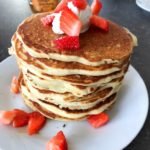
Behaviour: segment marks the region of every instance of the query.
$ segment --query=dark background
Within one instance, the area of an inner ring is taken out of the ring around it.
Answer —
[[[138,71],[143,78],[146,84],[148,91],[150,91],[150,56],[150,12],[147,12],[141,9],[135,4],[135,0],[102,0],[104,6],[103,7],[103,11],[102,9],[101,15],[117,23],[130,29],[138,38],[139,45],[135,50],[132,59],[132,64]],[[0,0],[0,61],[4,60],[8,55],[7,49],[11,46],[10,40],[17,27],[20,22],[28,16],[32,14],[32,13],[28,4],[28,0]],[[142,130],[136,138],[125,150],[150,150],[150,112],[147,119],[147,120]],[[138,118],[138,113],[137,116]]]

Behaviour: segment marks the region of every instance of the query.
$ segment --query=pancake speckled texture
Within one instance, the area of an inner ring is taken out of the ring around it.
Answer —
[[[57,35],[53,33],[51,26],[47,27],[43,26],[40,20],[43,16],[47,15],[47,13],[34,15],[28,18],[20,25],[12,38],[12,47],[10,52],[16,56],[17,61],[21,74],[21,78],[20,83],[22,96],[26,104],[32,109],[38,111],[49,118],[59,120],[79,120],[84,119],[90,115],[100,113],[108,109],[115,101],[123,80],[125,73],[127,72],[131,56],[135,42],[135,40],[129,31],[110,21],[109,22],[110,30],[106,33],[99,29],[92,26],[84,33],[80,34],[80,39],[81,49],[74,51],[60,51],[53,46],[51,41],[63,35]]]

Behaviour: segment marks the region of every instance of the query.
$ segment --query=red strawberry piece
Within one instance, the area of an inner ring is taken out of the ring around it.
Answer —
[[[60,27],[63,32],[70,36],[79,36],[82,24],[77,15],[73,13],[70,9],[66,7],[66,8],[63,9],[62,12],[60,19]]]
[[[46,150],[67,150],[68,149],[67,146],[68,148],[67,143],[65,136],[62,131],[59,131],[56,136],[55,136],[48,142],[46,146]]]
[[[109,29],[109,24],[107,20],[99,16],[95,15],[93,15],[90,19],[91,24],[95,25],[95,26],[100,28],[104,30],[104,31],[108,31]]]
[[[15,109],[13,110],[16,115],[12,123],[12,126],[16,128],[18,127],[22,127],[28,124],[29,118],[29,114],[22,110],[18,109]]]
[[[15,76],[14,76],[11,83],[11,92],[15,94],[18,94],[20,92],[20,88],[18,80],[19,79]]]
[[[72,0],[73,4],[78,8],[81,9],[85,9],[87,5],[87,0]]]
[[[7,125],[11,124],[16,115],[13,111],[0,111],[0,123]]]
[[[54,19],[54,16],[52,15],[48,15],[46,16],[41,18],[41,22],[42,22],[44,26],[48,26],[51,25]]]
[[[64,9],[67,5],[67,2],[71,1],[69,0],[61,0],[60,2],[55,9],[54,12],[57,13]]]
[[[102,7],[102,2],[101,4],[100,0],[93,0],[92,4],[91,5],[92,14],[94,15],[98,15],[98,14],[100,11]]]
[[[35,133],[39,132],[39,131],[44,125],[46,121],[46,118],[38,112],[33,112],[29,114],[28,130],[28,134],[31,135],[35,134]]]
[[[97,115],[92,115],[87,118],[88,122],[95,128],[97,128],[105,124],[109,121],[109,116],[105,113],[101,113]]]
[[[66,36],[59,38],[53,41],[56,47],[61,50],[75,50],[80,48],[79,39],[79,37],[77,36]]]

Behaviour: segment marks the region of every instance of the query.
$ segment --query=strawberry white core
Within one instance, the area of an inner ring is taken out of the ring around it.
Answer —
[[[61,30],[60,26],[60,22],[61,12],[57,13],[54,13],[51,15],[55,16],[55,17],[52,23],[52,29],[54,33],[59,34],[63,34],[65,33]]]
[[[72,10],[72,13],[73,11],[75,15],[76,14],[80,19],[82,23],[82,27],[81,32],[82,33],[88,30],[90,23],[90,17],[92,16],[92,12],[90,7],[88,4],[87,7],[83,10],[82,10],[76,7],[73,3],[74,2],[68,2],[67,5],[68,8]],[[53,32],[57,34],[64,34],[64,33],[61,29],[60,27],[60,23],[61,11],[57,13],[54,13],[51,15],[55,16],[54,21],[53,19],[52,28]]]

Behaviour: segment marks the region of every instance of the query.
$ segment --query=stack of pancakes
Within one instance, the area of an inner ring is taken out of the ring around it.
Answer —
[[[128,68],[131,54],[135,43],[133,36],[125,29],[112,22],[109,22],[109,32],[106,33],[99,29],[91,26],[89,30],[84,33],[80,34],[80,40],[81,48],[78,50],[58,50],[53,43],[53,40],[63,36],[53,33],[51,26],[45,28],[39,19],[48,14],[38,14],[28,18],[19,26],[12,39],[12,47],[10,51],[11,53],[15,54],[22,75],[21,86],[21,93],[26,104],[34,110],[41,112],[44,115],[49,118],[59,120],[78,120],[83,119],[92,114],[97,114],[102,112],[110,107],[115,102],[117,93],[121,86],[125,74]]]

